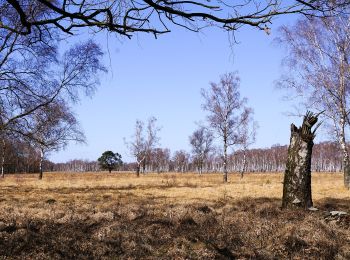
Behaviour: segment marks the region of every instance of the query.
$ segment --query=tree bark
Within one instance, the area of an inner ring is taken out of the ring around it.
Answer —
[[[349,156],[346,161],[344,159],[344,169],[343,167],[344,173],[344,186],[348,189],[350,190],[350,167]]]
[[[243,155],[243,165],[241,173],[241,178],[245,177],[244,176],[244,175],[246,168],[246,160],[247,162],[246,157],[246,150],[244,150]]]
[[[341,147],[343,155],[343,164],[344,182],[344,186],[348,189],[350,189],[350,164],[349,155],[346,146],[345,139],[345,135],[341,135],[340,139]]]
[[[203,167],[203,161],[204,161],[202,157],[202,155],[199,159],[198,166],[199,175],[202,175]]]
[[[2,146],[1,161],[1,178],[4,178],[4,172],[5,156],[5,149],[6,149],[5,145],[6,145],[4,137],[3,136],[2,142]]]
[[[344,186],[348,189],[350,189],[350,165],[349,154],[346,146],[345,131],[345,120],[342,118],[340,121],[339,125],[340,125],[339,137],[339,141],[343,156],[343,164],[344,182]]]
[[[43,177],[43,165],[44,153],[43,149],[40,149],[40,155],[39,170],[39,174],[38,178],[40,181]]]
[[[143,160],[142,165],[142,173],[144,174],[146,171],[146,160]]]
[[[223,175],[223,182],[226,183],[228,182],[228,177],[227,162],[227,141],[225,137],[224,139],[224,160],[223,164],[224,167],[223,172],[224,170]]]
[[[137,163],[136,174],[137,177],[140,177],[140,163]]]
[[[341,115],[339,124],[340,126],[340,134],[339,139],[341,147],[343,154],[343,164],[344,182],[344,186],[348,189],[350,189],[350,164],[348,151],[346,146],[345,131],[346,119],[348,116],[348,112],[346,109],[346,98],[345,100],[346,94],[345,96],[346,88],[345,77],[346,64],[345,66],[346,60],[346,56],[344,52],[341,53],[340,64],[340,71],[339,75],[340,81],[340,91],[342,99],[341,100],[339,105],[339,109],[340,115]]]
[[[312,149],[314,144],[313,140],[315,136],[315,132],[318,126],[311,132],[311,128],[317,123],[318,115],[315,115],[308,111],[303,121],[302,127],[298,128],[293,124],[291,126],[291,133],[290,144],[288,150],[288,156],[284,178],[283,189],[282,208],[287,208],[298,207],[306,209],[313,206],[311,190],[311,165]]]

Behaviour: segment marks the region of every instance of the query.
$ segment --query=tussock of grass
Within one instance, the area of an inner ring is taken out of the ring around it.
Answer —
[[[34,176],[9,176],[0,182],[1,195],[0,200],[0,258],[63,258],[70,259],[81,258],[180,259],[350,259],[350,216],[334,218],[326,218],[326,212],[332,210],[342,210],[350,213],[350,200],[349,192],[342,188],[342,176],[338,174],[318,174],[313,176],[313,189],[315,206],[321,210],[314,212],[307,212],[299,210],[280,210],[280,200],[282,189],[282,174],[256,174],[246,175],[242,180],[237,176],[231,176],[229,184],[221,184],[222,178],[219,174],[199,176],[194,174],[148,175],[137,178],[129,174],[46,174],[43,181],[37,181]]]

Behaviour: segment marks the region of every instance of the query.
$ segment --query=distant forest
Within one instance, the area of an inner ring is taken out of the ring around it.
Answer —
[[[230,172],[240,172],[244,170],[246,172],[279,172],[284,171],[287,157],[287,145],[274,145],[269,148],[242,150],[237,151],[229,155],[229,163],[228,168]],[[184,150],[176,151],[172,154],[169,148],[156,148],[148,155],[141,168],[141,172],[194,172],[198,171],[198,165],[194,156]],[[40,152],[28,144],[24,142],[13,140],[7,140],[4,147],[0,147],[6,149],[4,164],[4,173],[32,173],[39,172]],[[335,172],[342,171],[342,155],[335,142],[323,142],[314,145],[312,160],[312,170],[319,172]],[[47,160],[44,163],[44,171],[55,172],[55,171],[72,172],[101,171],[97,161],[75,159],[64,163],[54,163]],[[223,170],[222,160],[219,153],[212,152],[205,160],[203,167],[203,172],[219,172]],[[136,171],[137,163],[125,163],[117,170],[124,171]],[[246,165],[243,170],[244,156],[244,152],[246,157]]]

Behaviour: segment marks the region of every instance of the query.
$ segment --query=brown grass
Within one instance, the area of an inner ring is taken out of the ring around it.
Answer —
[[[185,259],[350,259],[350,217],[328,217],[329,210],[342,210],[350,213],[350,192],[344,188],[342,174],[313,174],[313,192],[314,204],[320,210],[314,213],[297,210],[280,210],[282,190],[282,174],[248,174],[242,179],[237,175],[230,175],[229,184],[223,184],[221,174],[211,174],[200,176],[193,174],[147,174],[138,178],[132,173],[56,173],[44,175],[43,181],[38,181],[36,175],[10,175],[0,181],[0,258],[62,258],[69,259],[76,258]]]

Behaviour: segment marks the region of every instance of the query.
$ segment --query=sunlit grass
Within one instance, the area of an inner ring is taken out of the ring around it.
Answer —
[[[281,198],[283,185],[283,173],[251,173],[245,174],[244,178],[240,178],[239,174],[229,174],[229,183],[223,184],[221,174],[207,174],[199,175],[195,173],[166,173],[158,174],[154,173],[142,174],[139,178],[133,173],[122,173],[118,172],[110,174],[103,172],[98,173],[45,173],[43,180],[38,180],[36,175],[23,175],[19,174],[7,175],[4,179],[0,179],[0,187],[6,194],[6,190],[16,197],[20,200],[29,198],[31,194],[38,196],[38,193],[48,194],[52,193],[61,194],[69,193],[72,195],[76,193],[81,197],[88,196],[97,192],[100,194],[130,194],[137,197],[145,197],[166,198],[175,201],[180,201],[184,203],[203,201],[216,201],[224,196],[228,199],[232,200],[247,197],[257,198],[258,197]],[[348,198],[350,194],[343,186],[343,177],[341,173],[313,173],[312,182],[312,191],[314,201],[324,198],[330,197],[335,198]]]
[[[281,210],[281,205],[283,173],[248,173],[242,180],[238,174],[229,174],[229,183],[223,184],[221,174],[170,173],[141,175],[138,179],[134,173],[100,173],[45,173],[43,180],[38,180],[36,175],[7,175],[4,179],[0,179],[0,259],[11,259],[15,257],[26,259],[86,258],[107,259],[280,259],[350,259],[350,250],[349,217],[326,219],[327,211],[336,210],[350,212],[350,192],[343,187],[343,176],[339,173],[329,173],[313,174],[313,191],[314,205],[320,209],[316,212],[300,210]]]

